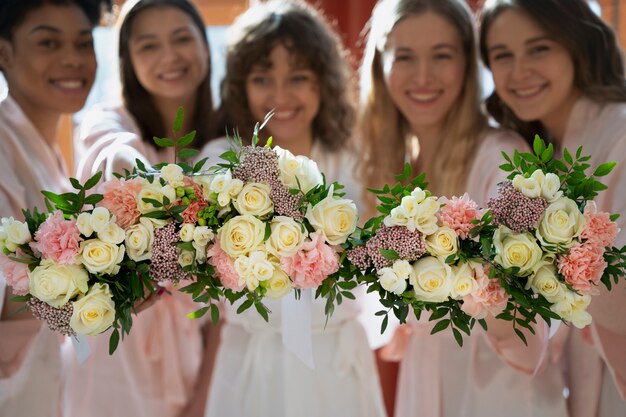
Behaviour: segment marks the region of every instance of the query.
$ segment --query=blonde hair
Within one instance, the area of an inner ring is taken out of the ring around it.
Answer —
[[[379,187],[384,183],[394,182],[393,173],[401,173],[407,151],[407,141],[411,136],[408,123],[393,101],[386,87],[383,75],[382,54],[389,35],[397,23],[406,17],[431,11],[444,17],[457,29],[462,42],[466,65],[463,87],[459,97],[447,115],[441,137],[440,148],[446,151],[437,153],[433,171],[427,173],[427,179],[430,183],[429,189],[436,193],[449,195],[462,193],[473,159],[472,154],[482,137],[487,125],[486,118],[481,109],[481,93],[475,33],[471,13],[463,0],[380,0],[373,12],[360,75],[361,111],[359,119],[364,157],[361,172],[368,187]],[[412,161],[415,175],[420,168]]]

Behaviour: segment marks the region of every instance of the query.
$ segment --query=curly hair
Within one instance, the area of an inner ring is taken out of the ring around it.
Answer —
[[[480,41],[480,54],[486,66],[490,67],[488,49],[486,41],[488,33],[493,23],[502,12],[509,9],[520,10],[526,14],[568,51],[574,63],[574,87],[584,95],[597,102],[626,102],[626,80],[624,76],[624,66],[620,49],[614,31],[595,14],[584,0],[543,0],[539,3],[535,0],[493,0],[486,3],[481,14]],[[544,125],[537,121],[526,122],[519,119],[494,91],[487,101],[487,110],[502,126],[518,132],[530,142],[537,133],[546,138],[550,137]]]
[[[320,92],[320,108],[313,121],[313,137],[331,151],[346,146],[350,140],[355,119],[355,112],[351,96],[351,73],[347,55],[338,36],[320,13],[304,2],[283,0],[264,3],[251,7],[234,22],[229,39],[226,62],[226,74],[221,86],[222,102],[221,112],[228,130],[236,129],[245,134],[252,132],[254,125],[260,120],[255,120],[251,112],[246,93],[246,80],[254,65],[270,66],[269,57],[273,49],[278,45],[284,46],[295,61],[314,72],[317,78]]]

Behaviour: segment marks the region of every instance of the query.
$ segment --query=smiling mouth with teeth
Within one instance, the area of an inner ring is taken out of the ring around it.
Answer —
[[[53,84],[64,89],[82,89],[85,85],[85,81],[83,80],[55,80],[57,81],[52,81]]]
[[[544,86],[536,86],[538,87],[533,87],[522,89],[516,89],[512,90],[515,95],[522,98],[534,96],[540,92],[544,89]]]

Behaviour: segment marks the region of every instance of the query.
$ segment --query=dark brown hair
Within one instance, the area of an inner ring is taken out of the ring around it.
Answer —
[[[208,50],[209,45],[205,26],[200,15],[194,5],[189,0],[139,0],[128,9],[123,18],[119,31],[119,47],[120,73],[122,88],[122,94],[125,106],[134,118],[141,131],[142,139],[156,148],[153,137],[165,137],[169,130],[169,126],[165,126],[149,92],[140,83],[135,73],[130,56],[129,45],[129,39],[134,20],[142,11],[156,7],[169,6],[177,8],[187,14],[200,32]],[[216,136],[216,126],[214,122],[214,116],[211,92],[211,68],[209,55],[208,72],[198,88],[198,95],[194,109],[185,109],[187,117],[193,115],[192,125],[197,134],[193,146],[199,148],[209,140]]]
[[[314,72],[318,80],[320,95],[320,108],[313,121],[313,137],[323,143],[327,149],[336,149],[345,145],[351,137],[355,114],[351,98],[350,69],[346,53],[341,45],[341,41],[320,13],[303,2],[289,1],[270,1],[250,8],[234,22],[229,41],[226,66],[226,74],[222,84],[222,110],[229,130],[237,128],[244,138],[248,139],[256,121],[251,113],[246,94],[246,79],[255,64],[269,65],[269,57],[273,49],[279,44],[284,46],[296,61]]]
[[[594,13],[584,0],[494,0],[487,2],[481,14],[480,43],[480,50],[483,61],[489,68],[490,64],[486,39],[490,28],[494,21],[504,10],[515,9],[525,13],[568,51],[574,63],[574,87],[584,95],[597,102],[626,102],[626,82],[622,57],[614,32],[603,20]],[[550,134],[539,121],[525,122],[517,118],[513,112],[494,91],[487,101],[487,110],[502,126],[516,131],[531,142],[536,133],[548,139]]]

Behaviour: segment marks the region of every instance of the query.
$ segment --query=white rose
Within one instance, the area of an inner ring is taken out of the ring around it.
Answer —
[[[220,192],[218,195],[217,202],[220,207],[224,207],[228,206],[231,200],[231,197],[228,192],[224,191],[225,192]]]
[[[123,260],[125,252],[125,245],[117,245],[102,241],[99,239],[91,239],[80,242],[80,260],[90,273],[97,274],[106,274],[113,275],[118,273],[120,268],[120,263]]]
[[[282,297],[290,292],[292,288],[292,283],[290,279],[287,275],[283,270],[279,268],[275,268],[272,276],[266,283],[265,287],[267,291],[266,294],[269,298],[276,299],[282,298]]]
[[[218,235],[221,247],[227,254],[233,258],[237,258],[241,255],[245,255],[253,249],[262,244],[265,233],[265,224],[252,215],[242,215],[231,218],[219,231]]]
[[[71,328],[78,334],[82,334],[95,336],[105,331],[113,324],[115,317],[115,305],[108,284],[95,283],[86,295],[73,302],[73,312],[70,321]]]
[[[345,242],[350,234],[356,229],[358,217],[357,209],[354,201],[332,196],[332,186],[328,196],[314,206],[308,205],[306,214],[305,216],[316,231],[321,230],[324,234],[327,242],[334,246]]]
[[[170,184],[174,187],[176,187],[184,185],[183,181],[184,177],[183,173],[183,169],[179,166],[175,164],[168,164],[161,169],[161,177]]]
[[[155,200],[162,204],[164,195],[162,187],[158,184],[158,181],[154,181],[153,183],[149,183],[145,184],[138,194],[136,198],[137,206],[138,211],[143,214],[157,210],[152,204],[147,202],[143,201],[144,198]]]
[[[125,244],[126,250],[130,259],[136,262],[146,260],[151,258],[152,254],[151,250],[154,238],[154,224],[147,218],[142,217],[138,220],[141,222],[129,227],[126,231]]]
[[[541,196],[545,199],[550,203],[554,202],[556,200],[562,196],[562,191],[560,191],[560,185],[561,187],[560,179],[557,175],[552,173],[547,173],[545,176],[541,184]]]
[[[438,227],[436,214],[440,208],[440,204],[435,197],[431,196],[424,199],[418,206],[417,213],[414,218],[417,230],[418,230],[426,236],[435,233]]]
[[[97,233],[103,230],[107,227],[110,222],[111,217],[109,210],[104,207],[96,207],[92,212],[89,220],[89,224],[92,230]]]
[[[236,197],[242,190],[244,185],[243,181],[239,179],[232,179],[228,184],[225,189],[225,191],[232,199],[232,197]]]
[[[534,237],[528,233],[515,233],[505,226],[499,226],[494,235],[493,243],[496,250],[494,261],[505,268],[519,267],[519,275],[524,276],[531,274],[536,264],[541,260],[542,252]]]
[[[29,272],[29,291],[32,295],[41,300],[56,308],[63,307],[73,297],[78,294],[87,292],[89,276],[85,270],[79,265],[65,265],[57,264],[51,260],[44,260],[31,272]]]
[[[199,226],[194,229],[193,234],[193,241],[201,246],[206,246],[209,242],[213,240],[214,234],[212,230],[207,226]]]
[[[293,219],[285,216],[275,216],[271,223],[271,233],[269,238],[265,243],[268,251],[279,255],[280,256],[291,256],[297,252],[304,241],[306,235],[302,230],[302,226]]]
[[[530,277],[527,284],[527,288],[531,288],[536,293],[540,294],[545,297],[548,302],[552,303],[556,303],[563,300],[565,296],[566,287],[560,283],[556,275],[556,270],[554,265],[545,265],[538,269],[536,273]]]
[[[249,257],[245,256],[241,256],[236,259],[234,263],[234,268],[240,277],[240,284],[246,283],[245,284],[249,291],[254,291],[259,286],[259,282],[266,281],[273,277],[275,268],[273,264],[267,259],[266,254],[262,251],[256,251],[251,253]]]
[[[558,244],[565,247],[571,246],[573,240],[582,233],[585,223],[585,218],[574,201],[566,197],[562,197],[548,205],[540,220],[536,235],[539,240],[544,244]]]
[[[384,217],[384,223],[386,227],[400,226],[407,227],[410,231],[414,232],[416,230],[414,218],[408,218],[403,207],[399,206],[393,208],[388,216]]]
[[[211,193],[210,186],[213,180],[213,175],[199,175],[192,177],[192,181],[201,187],[202,195],[205,200],[210,200],[210,195]]]
[[[241,214],[247,214],[255,216],[263,216],[272,212],[274,208],[273,202],[270,197],[271,189],[267,184],[259,183],[250,183],[246,184],[233,202],[236,210]]]
[[[400,295],[406,290],[407,286],[407,282],[406,278],[401,277],[395,272],[393,268],[387,268],[389,267],[380,269],[377,273],[379,277],[378,280],[380,284],[386,291],[394,293]]]
[[[280,172],[281,182],[291,189],[300,189],[305,193],[323,183],[323,178],[316,162],[304,156],[295,156],[290,152],[277,146],[273,149],[278,155],[278,161]]]
[[[409,279],[412,274],[414,274],[412,265],[408,261],[404,260],[397,260],[393,263],[392,268],[398,277],[405,279]]]
[[[194,251],[182,250],[180,254],[179,253],[178,261],[179,265],[184,268],[185,267],[193,264],[195,252]]]
[[[216,174],[213,178],[210,187],[211,192],[218,193],[218,194],[222,192],[226,191],[227,186],[232,179],[232,174],[230,170],[229,170],[224,173]]]
[[[29,242],[33,239],[26,223],[14,220],[10,222],[4,226],[4,231],[6,234],[6,242],[10,243],[14,245],[21,245]]]
[[[195,239],[194,238],[195,225],[191,223],[184,223],[180,230],[179,235],[180,239],[184,242],[190,242]]]
[[[446,301],[451,294],[454,281],[453,278],[451,267],[443,262],[439,258],[427,256],[420,259],[413,264],[414,275],[410,277],[410,282],[413,287],[417,300],[431,302],[441,302]]]
[[[454,279],[451,295],[453,299],[459,299],[473,292],[478,288],[478,284],[475,278],[475,274],[474,269],[470,263],[466,262],[452,268]]]
[[[79,214],[77,218],[77,226],[80,233],[86,237],[90,237],[93,233],[93,229],[90,223],[91,214],[87,212],[84,212]]]
[[[103,241],[109,243],[114,244],[118,244],[122,243],[125,239],[126,234],[124,230],[120,227],[113,221],[110,221],[109,224],[97,233],[98,238]]]
[[[163,197],[167,197],[170,203],[177,201],[178,197],[177,198],[176,188],[170,184],[167,184],[161,188],[161,193]],[[182,187],[185,184],[181,182],[180,186]],[[164,201],[166,200],[162,199],[158,201]]]
[[[255,251],[250,254],[250,258],[253,266],[252,271],[253,274],[258,281],[265,281],[270,279],[273,275],[275,269],[274,265],[267,257],[266,253],[263,251]]]
[[[195,254],[196,260],[199,263],[204,263],[206,260],[206,254],[207,252],[206,245],[202,245],[198,243],[196,242],[198,241],[193,241],[192,244],[195,250]]]
[[[519,174],[514,177],[512,183],[513,187],[518,190],[524,195],[530,198],[538,198],[541,194],[541,186],[538,182],[536,178],[527,178],[520,174]]]
[[[426,237],[425,241],[429,253],[435,256],[441,257],[445,260],[446,257],[457,252],[458,244],[458,237],[455,231],[447,227],[439,227],[436,232]]]

